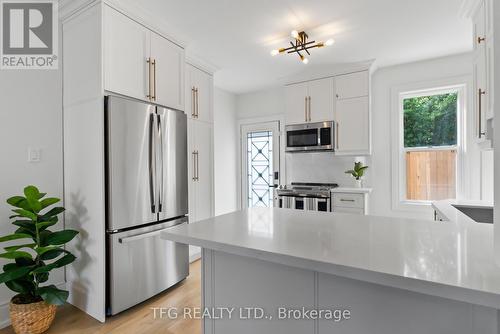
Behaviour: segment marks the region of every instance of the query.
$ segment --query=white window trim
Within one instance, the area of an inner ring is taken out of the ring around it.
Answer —
[[[404,152],[408,150],[403,148],[403,141],[404,135],[402,105],[404,98],[426,95],[430,93],[434,94],[442,92],[459,91],[459,96],[458,100],[459,108],[457,119],[457,161],[456,184],[457,198],[461,198],[465,192],[466,184],[465,185],[466,165],[465,158],[467,130],[467,119],[469,103],[469,98],[468,93],[470,85],[470,77],[457,77],[431,81],[414,83],[398,86],[391,89],[391,132],[392,202],[392,207],[393,211],[398,211],[427,212],[432,202],[430,201],[418,201],[406,200],[406,161],[404,158]]]

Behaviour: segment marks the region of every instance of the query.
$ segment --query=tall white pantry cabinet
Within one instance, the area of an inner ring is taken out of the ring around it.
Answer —
[[[213,215],[213,81],[211,75],[202,71],[197,80],[192,82],[191,66],[185,63],[184,47],[147,25],[148,20],[140,18],[110,0],[84,1],[70,13],[62,14],[63,62],[63,117],[64,139],[64,201],[66,209],[65,218],[66,227],[80,230],[80,234],[67,248],[77,256],[77,260],[66,270],[67,287],[70,292],[69,302],[100,321],[105,322],[106,282],[106,255],[105,232],[106,226],[104,96],[109,95],[119,95],[184,111],[188,114],[189,168],[190,183],[189,190],[189,213],[191,221],[207,218]],[[199,94],[190,96],[185,89],[194,82]],[[193,106],[200,116],[195,118]],[[192,151],[198,152],[195,158]]]

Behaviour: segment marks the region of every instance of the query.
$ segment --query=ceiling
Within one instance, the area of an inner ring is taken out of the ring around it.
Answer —
[[[380,67],[465,52],[472,49],[472,23],[459,15],[461,0],[266,0],[212,0],[208,1],[190,0],[140,0],[141,8],[155,19],[161,20],[172,36],[186,42],[186,53],[200,58],[216,67],[215,84],[219,87],[235,93],[244,93],[278,85],[288,76],[302,72],[306,66],[359,62],[376,59],[376,64]],[[335,44],[330,47],[312,50],[308,65],[301,63],[296,56],[286,55],[270,56],[270,50],[289,45],[290,33],[293,29],[306,31],[313,40],[335,39]]]

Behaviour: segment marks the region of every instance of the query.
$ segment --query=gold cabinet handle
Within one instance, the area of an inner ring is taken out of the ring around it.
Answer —
[[[199,153],[197,149],[196,152],[196,181],[199,181]]]
[[[196,118],[199,118],[199,99],[198,88],[195,89],[196,100],[195,98],[196,102],[196,112],[195,114]]]
[[[153,89],[153,97],[152,97],[155,102],[157,98],[156,80],[157,76],[156,75],[156,61],[154,58],[152,62],[154,78],[153,81],[154,84]]]
[[[486,91],[485,91],[480,88],[478,90],[478,137],[479,139],[486,134],[484,133],[486,132],[482,132],[482,96],[486,94]]]
[[[306,95],[305,100],[304,110],[305,122],[309,121],[308,120],[308,110],[307,112],[308,106],[308,98]]]
[[[193,86],[191,90],[192,90],[192,94],[191,99],[192,97],[192,103],[191,107],[192,111],[192,117],[195,118],[196,116],[196,110],[195,112],[196,105],[196,101],[195,103],[196,98],[195,87]]]
[[[192,154],[193,167],[192,174],[193,174],[192,179],[194,181],[196,181],[196,151],[193,151]]]
[[[486,40],[486,38],[484,37],[478,36],[477,39],[477,43],[480,44]]]
[[[150,100],[152,100],[152,96],[151,92],[152,86],[151,82],[152,76],[152,62],[150,56],[146,61],[148,65],[148,94],[145,96]]]

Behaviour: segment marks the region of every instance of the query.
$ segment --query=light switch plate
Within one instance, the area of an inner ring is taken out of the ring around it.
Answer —
[[[41,160],[41,149],[39,148],[29,148],[28,151],[28,162],[40,162]]]

